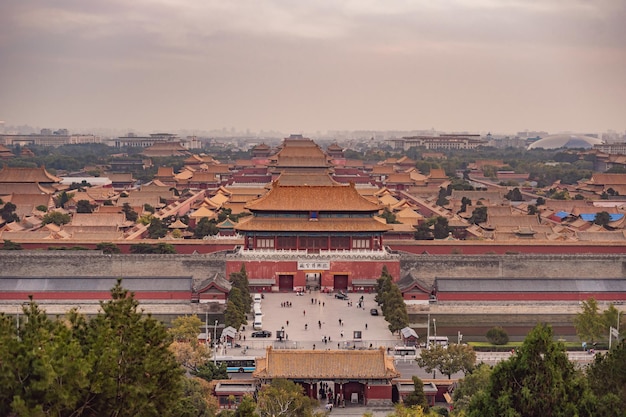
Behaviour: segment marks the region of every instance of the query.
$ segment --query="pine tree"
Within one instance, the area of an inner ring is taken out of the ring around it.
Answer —
[[[593,409],[597,408],[597,402],[580,373],[568,359],[563,344],[554,342],[552,329],[547,325],[539,323],[528,335],[523,344],[511,358],[496,365],[491,376],[488,388],[474,396],[470,403],[468,415],[474,417],[522,416],[527,417],[578,416],[594,416]]]

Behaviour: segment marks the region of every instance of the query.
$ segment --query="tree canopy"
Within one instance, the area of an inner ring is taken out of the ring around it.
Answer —
[[[101,311],[89,320],[74,309],[63,319],[52,320],[33,302],[23,308],[24,319],[17,324],[12,317],[0,314],[0,415],[7,416],[139,416],[169,416],[171,410],[179,400],[183,373],[169,349],[170,339],[163,324],[138,310],[138,301],[118,282],[111,292],[111,300],[101,303]]]
[[[422,349],[420,356],[417,360],[418,365],[426,370],[426,372],[432,372],[436,369],[450,379],[451,375],[460,371],[467,372],[472,370],[476,361],[476,354],[471,346],[460,344],[452,344],[445,346],[436,344],[427,349]]]
[[[563,343],[554,342],[552,328],[544,324],[538,324],[528,335],[521,346],[511,358],[496,365],[490,377],[488,387],[473,396],[468,409],[468,417],[492,417],[509,416],[513,417],[590,416],[597,415],[598,402],[591,392],[581,372],[569,361]]]

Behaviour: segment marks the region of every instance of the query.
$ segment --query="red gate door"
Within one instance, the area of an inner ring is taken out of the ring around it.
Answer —
[[[289,291],[289,292],[293,291],[293,283],[294,279],[293,275],[279,275],[279,291]]]
[[[334,275],[334,289],[337,290],[344,290],[344,291],[348,289],[348,275]]]

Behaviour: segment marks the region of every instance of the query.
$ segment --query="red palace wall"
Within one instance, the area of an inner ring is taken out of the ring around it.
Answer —
[[[553,243],[539,243],[535,242],[527,244],[514,243],[510,244],[481,241],[468,241],[460,242],[448,241],[444,242],[422,241],[398,241],[390,240],[383,243],[394,250],[417,254],[445,255],[456,254],[474,255],[489,254],[507,254],[511,253],[528,254],[621,254],[626,253],[626,246],[618,243],[589,244],[588,242],[567,244],[563,242]]]
[[[321,281],[321,286],[333,288],[334,282],[334,275],[347,275],[350,285],[353,279],[371,279],[375,280],[381,276],[383,266],[386,266],[388,271],[396,282],[400,277],[400,264],[399,260],[372,261],[330,261],[330,270],[306,271],[297,269],[297,261],[273,261],[268,259],[261,261],[226,261],[226,275],[230,276],[231,273],[240,271],[242,262],[245,264],[247,275],[252,285],[255,279],[263,279],[276,278],[276,285],[278,285],[278,275],[294,275],[294,288],[306,286],[306,279],[305,274],[309,272],[317,272],[322,274]]]
[[[365,396],[367,402],[375,400],[385,400],[389,401],[392,397],[392,385],[368,385],[365,389]],[[348,402],[350,401],[350,397],[346,397],[346,401]]]
[[[453,293],[439,292],[436,297],[440,301],[512,301],[577,301],[586,300],[593,298],[599,301],[616,301],[626,299],[626,292],[606,292],[602,293],[580,292],[544,292],[538,293],[530,292],[508,293],[473,292]]]

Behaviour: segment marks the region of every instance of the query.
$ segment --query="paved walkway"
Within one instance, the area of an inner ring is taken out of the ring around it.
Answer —
[[[248,347],[248,354],[264,354],[264,349],[268,346],[274,346],[278,348],[323,349],[367,348],[390,347],[400,343],[399,337],[390,332],[379,308],[374,301],[374,294],[348,293],[349,300],[336,299],[333,294],[325,294],[315,291],[299,296],[294,293],[275,293],[265,294],[261,304],[263,315],[263,329],[271,331],[273,335],[269,338],[251,338],[253,332],[251,319],[242,334],[242,340],[237,343]],[[282,329],[286,332],[286,340],[281,342],[276,340],[276,332]],[[371,308],[378,308],[379,315],[373,317],[370,313]],[[361,332],[361,340],[354,339],[354,332]],[[361,295],[364,301],[361,308],[357,307]],[[290,307],[280,306],[287,302],[291,303]],[[331,340],[324,343],[324,337]]]

